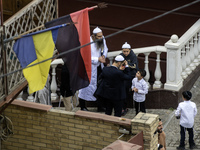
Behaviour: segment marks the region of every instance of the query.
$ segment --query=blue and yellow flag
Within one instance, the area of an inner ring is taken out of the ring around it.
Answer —
[[[28,35],[26,35],[16,41],[13,48],[18,58],[20,63],[23,68],[34,64],[40,62],[53,56],[53,52],[55,47],[55,43],[57,39],[58,28],[62,26],[58,26],[52,28],[33,33]],[[51,60],[49,60],[44,62],[28,68],[23,69],[23,73],[25,77],[28,82],[29,88],[29,93],[32,93],[39,90],[43,89],[46,83],[50,67]]]

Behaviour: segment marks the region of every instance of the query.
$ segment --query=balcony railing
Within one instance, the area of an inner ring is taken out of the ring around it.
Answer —
[[[0,28],[1,34],[3,30],[6,39],[19,35],[25,32],[42,25],[47,22],[52,20],[57,17],[57,0],[34,0],[10,18],[4,22],[5,31],[3,28]],[[18,88],[19,85],[25,81],[25,79],[21,71],[14,73],[6,77],[7,79],[7,84],[4,83],[6,82],[5,78],[0,78],[0,86],[1,84],[0,93],[0,102],[2,102],[4,98],[5,97]],[[6,43],[4,45],[4,50],[6,53],[6,58],[3,58],[6,60],[6,64],[4,64],[2,56],[1,55],[0,64],[0,75],[3,75],[4,71],[2,70],[6,70],[8,73],[21,68],[20,64],[13,50],[14,41],[10,41],[12,42]],[[2,54],[2,47],[3,43],[1,43],[0,46],[0,54]],[[7,94],[4,92],[7,91]]]
[[[146,81],[150,86],[149,81],[150,77],[149,66],[149,57],[150,53],[156,53],[156,66],[154,71],[154,75],[155,79],[153,86],[152,84],[152,89],[156,89],[164,87],[164,89],[174,91],[179,91],[182,86],[183,86],[183,82],[192,72],[200,63],[200,19],[181,37],[179,39],[177,35],[172,35],[169,41],[164,44],[166,45],[162,46],[155,46],[133,49],[132,49],[137,56],[140,54],[144,54],[145,57],[144,62],[144,69],[146,70],[147,74],[145,78]],[[161,53],[167,53],[166,63],[166,81],[165,83],[161,83],[162,71],[161,73],[160,57]],[[119,51],[108,52],[107,58],[110,60],[110,65],[112,64],[114,57],[121,53],[123,51],[121,50],[117,50]],[[53,85],[56,82],[52,82]]]

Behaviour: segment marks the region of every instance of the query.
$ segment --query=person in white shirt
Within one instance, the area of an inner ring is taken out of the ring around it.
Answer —
[[[139,69],[136,74],[136,76],[132,81],[132,86],[131,88],[133,92],[134,90],[133,99],[135,102],[135,104],[136,116],[140,111],[146,113],[145,104],[146,95],[148,92],[148,85],[144,79],[143,79],[146,75],[146,71],[143,69]]]
[[[84,88],[79,90],[79,94],[78,94],[81,110],[85,111],[89,111],[88,110],[86,106],[85,101],[96,101],[96,97],[93,95],[97,88],[97,70],[98,66],[101,66],[103,69],[103,63],[107,62],[106,61],[106,58],[108,50],[106,43],[106,41],[104,38],[102,30],[98,27],[96,27],[93,31],[93,33],[90,39],[92,43],[93,41],[95,42],[91,44],[91,70],[92,68],[91,75],[91,80],[89,86],[88,86]]]
[[[180,117],[180,134],[181,136],[180,143],[179,147],[176,148],[180,150],[185,150],[185,132],[187,129],[189,136],[189,141],[190,149],[194,149],[195,148],[195,144],[193,139],[194,135],[193,133],[194,119],[197,113],[197,108],[195,103],[190,101],[190,100],[192,97],[192,93],[189,91],[184,91],[183,93],[182,91],[182,96],[183,102],[179,103],[179,104],[175,113],[176,118],[179,119]]]

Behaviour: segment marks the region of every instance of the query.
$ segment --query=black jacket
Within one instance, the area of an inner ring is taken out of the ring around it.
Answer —
[[[138,70],[138,62],[137,57],[133,51],[131,50],[128,56],[126,56],[122,53],[119,55],[122,55],[128,63],[128,64],[130,68],[130,73],[132,77],[130,80],[126,80],[125,83],[126,88],[130,88],[131,86],[132,80],[135,76]]]
[[[96,95],[101,97],[104,98],[111,100],[119,101],[125,99],[126,97],[125,87],[124,80],[130,80],[131,78],[130,72],[130,68],[128,67],[124,70],[126,70],[126,73],[125,73],[117,68],[113,66],[108,66],[110,67],[104,67],[102,73],[99,78],[103,80],[102,81],[97,90],[95,93]]]
[[[126,56],[122,53],[119,55],[122,55],[128,63],[128,65],[129,65],[132,78],[134,78],[136,73],[138,70],[138,62],[137,57],[133,51],[131,50],[128,56]]]

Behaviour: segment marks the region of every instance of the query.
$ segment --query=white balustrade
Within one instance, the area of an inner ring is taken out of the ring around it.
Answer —
[[[198,43],[197,33],[194,38],[194,54],[195,58],[194,61],[195,66],[198,66],[199,65],[198,54],[199,56]]]
[[[135,53],[137,57],[138,55],[143,53],[145,55],[144,68],[146,72],[146,76],[144,78],[147,83],[148,83],[148,84],[150,88],[150,85],[148,81],[149,81],[150,77],[149,66],[149,62],[148,58],[151,52],[155,52],[157,55],[155,75],[156,81],[154,84],[153,88],[160,88],[162,84],[160,80],[161,78],[162,72],[161,74],[160,63],[160,54],[163,52],[167,52],[166,48],[163,46],[152,46],[150,47],[146,47],[142,48],[132,49],[134,53]],[[112,61],[115,56],[119,55],[122,51],[123,50],[117,50],[119,51],[108,52],[107,58],[110,60],[110,64],[112,64]]]
[[[136,55],[137,57],[140,53],[145,55],[144,65],[144,69],[145,69],[147,74],[146,75],[145,79],[148,83],[150,77],[149,68],[149,57],[150,53],[154,52],[157,54],[156,63],[156,67],[154,73],[155,81],[153,85],[153,89],[157,88],[161,88],[162,86],[161,80],[162,74],[160,66],[160,56],[162,52],[168,53],[167,54],[167,59],[166,57],[167,62],[166,69],[166,82],[164,85],[164,89],[168,90],[177,91],[183,86],[183,80],[187,78],[192,72],[200,63],[200,19],[183,35],[179,39],[177,35],[172,35],[169,41],[165,43],[165,46],[155,46],[133,49],[132,49]],[[56,62],[59,60],[54,60],[51,65],[52,67],[52,78],[51,89],[52,91],[51,96],[53,101],[57,95],[56,93],[57,87],[56,80],[55,75],[56,77],[55,68],[56,68],[58,64],[65,64],[62,62]],[[114,57],[118,55],[123,51],[121,50],[117,50],[119,51],[108,52],[107,58],[110,60],[110,65],[112,65]]]
[[[185,47],[181,50],[181,54],[182,60],[181,58],[182,62],[182,71],[181,75],[183,79],[186,79],[188,75],[187,74],[185,70],[186,68],[187,63],[186,62],[186,56]]]
[[[56,92],[57,90],[56,75],[56,68],[58,64],[60,64],[64,65],[64,63],[62,59],[55,59],[55,60],[51,62],[52,71],[52,75],[51,88],[51,93],[52,91],[51,95],[51,99],[52,101],[56,100],[58,96]]]
[[[183,86],[183,81],[181,75],[182,68],[181,61],[181,52],[180,43],[178,41],[178,36],[176,35],[172,35],[170,40],[166,43],[165,42],[165,46],[167,49],[167,67],[166,82],[164,86],[164,89],[172,90],[177,91]]]
[[[29,86],[27,90],[27,91],[29,95],[26,100],[26,101],[33,102],[34,102],[33,92],[31,95],[29,92]]]
[[[23,100],[22,95],[23,95],[23,91],[21,91],[17,97],[16,99],[19,100]]]
[[[146,76],[144,78],[147,83],[150,89],[150,85],[149,82],[148,82],[150,77],[149,68],[149,64],[148,57],[150,53],[144,53],[145,57],[144,65],[145,63],[144,69],[146,72]]]
[[[162,76],[161,70],[160,67],[160,56],[161,52],[156,52],[157,56],[156,63],[156,67],[154,75],[156,80],[154,83],[153,87],[154,89],[157,88],[161,88],[162,84],[160,80]]]
[[[194,46],[193,39],[191,39],[190,43],[189,41],[190,49],[190,57],[191,61],[190,65],[189,65],[192,71],[196,68],[195,63],[194,65],[194,61],[193,63],[195,57],[194,56]]]
[[[198,42],[197,47],[198,49],[200,55],[200,32],[199,31],[197,36]],[[200,56],[199,54],[198,56],[199,64],[200,62]]]
[[[190,67],[191,60],[190,57],[190,50],[189,43],[187,43],[185,48],[186,50],[186,67],[187,67],[185,71],[186,71],[187,75],[191,74],[192,70]]]

